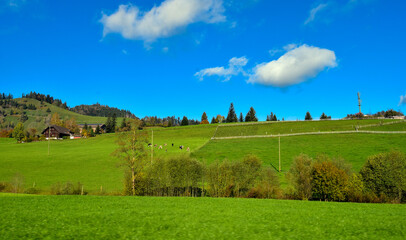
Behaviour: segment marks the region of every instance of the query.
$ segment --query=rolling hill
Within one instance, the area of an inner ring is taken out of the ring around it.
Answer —
[[[7,167],[0,168],[0,181],[11,181],[16,172],[24,176],[25,186],[31,186],[35,183],[38,188],[47,190],[54,184],[58,182],[81,182],[90,193],[97,193],[102,185],[107,192],[120,192],[122,188],[123,173],[118,164],[118,160],[110,155],[117,147],[115,134],[104,134],[93,138],[72,140],[50,141],[50,153],[48,157],[48,142],[36,142],[24,144],[16,144],[14,139],[0,139],[0,164]],[[221,128],[218,124],[165,128],[151,128],[145,129],[151,137],[154,132],[154,144],[162,145],[163,149],[154,148],[154,157],[167,157],[182,154],[189,154],[194,158],[209,163],[217,160],[221,161],[225,159],[231,161],[240,160],[247,154],[256,154],[264,164],[276,168],[278,163],[278,138],[260,138],[217,140],[212,140],[213,134]],[[395,150],[406,152],[406,139],[405,134],[383,134],[348,133],[344,134],[312,135],[281,137],[281,159],[282,171],[279,175],[283,186],[285,183],[284,176],[295,156],[304,153],[313,157],[319,154],[324,154],[334,157],[341,157],[351,164],[354,171],[358,171],[369,156],[381,152]],[[303,124],[309,124],[311,130],[328,130],[330,124],[330,130],[343,129],[350,129],[355,125],[371,125],[371,121],[348,120],[344,121],[331,121],[306,123],[302,122],[289,123],[289,129],[282,122],[271,126],[279,132],[295,128],[303,128]],[[391,130],[396,131],[404,128],[404,123],[397,123],[389,125],[377,125],[371,129],[390,126]],[[180,145],[190,148],[191,152],[179,149]],[[238,126],[242,132],[246,126]]]

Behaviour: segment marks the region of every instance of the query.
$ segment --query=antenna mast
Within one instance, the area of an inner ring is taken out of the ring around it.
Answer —
[[[358,92],[358,99],[359,113],[361,114],[362,113],[361,110],[361,103],[362,101],[360,97],[360,92]]]

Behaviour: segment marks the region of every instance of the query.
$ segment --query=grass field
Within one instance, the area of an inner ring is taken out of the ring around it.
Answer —
[[[217,130],[215,136],[218,137],[244,136],[263,135],[272,135],[292,133],[315,132],[338,131],[347,131],[356,130],[356,126],[369,125],[392,122],[397,120],[387,119],[367,119],[365,120],[337,120],[333,121],[329,120],[325,121],[299,121],[279,122],[263,122],[252,124],[243,125],[235,124],[228,124],[220,126]]]
[[[2,194],[0,198],[0,239],[37,239],[41,238],[54,239],[191,239],[376,239],[404,239],[406,235],[406,206],[389,204],[369,204],[273,200],[218,198],[166,198],[144,197],[109,197],[87,196],[21,196]]]
[[[14,139],[0,138],[0,181],[11,181],[15,174],[20,172],[24,177],[25,186],[29,187],[35,184],[40,189],[47,191],[54,184],[58,182],[81,182],[89,193],[98,193],[102,185],[105,192],[120,192],[123,186],[122,182],[123,176],[122,171],[118,166],[118,160],[110,155],[116,148],[116,134],[106,134],[88,139],[50,141],[50,153],[48,157],[48,142],[37,142],[22,144],[16,144]],[[148,128],[149,134],[154,130],[154,144],[162,145],[163,149],[154,148],[154,157],[163,157],[189,153],[184,149],[180,151],[179,146],[190,147],[192,157],[205,161],[209,163],[215,160],[222,160],[227,159],[231,161],[242,159],[246,154],[255,154],[267,165],[278,167],[278,138],[270,138],[236,139],[228,140],[210,140],[216,130],[217,125],[206,125],[166,128]],[[319,154],[326,154],[332,157],[342,157],[348,162],[352,164],[354,170],[358,171],[368,157],[376,153],[397,150],[406,152],[406,135],[398,134],[389,135],[377,134],[334,134],[330,135],[314,135],[281,137],[281,163],[283,172],[279,175],[284,185],[284,174],[289,168],[295,156],[304,153],[314,157]],[[330,121],[311,122],[312,126],[319,129],[318,124],[326,128],[325,124],[331,123],[331,130],[335,130],[338,122],[338,128],[344,124],[348,126],[359,124],[357,120],[348,121]],[[395,130],[402,128],[404,123],[374,127],[375,128],[389,128]],[[281,131],[288,128],[282,123],[273,123],[269,125],[281,126]],[[298,128],[308,122],[294,122]],[[365,123],[360,121],[364,124],[371,124],[370,120]],[[293,127],[290,123],[285,123]]]

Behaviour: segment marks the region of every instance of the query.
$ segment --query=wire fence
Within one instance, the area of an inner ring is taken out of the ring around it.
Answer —
[[[312,135],[317,135],[338,134],[348,134],[355,133],[376,134],[406,134],[406,131],[378,131],[356,130],[352,130],[350,131],[339,131],[319,132],[308,132],[300,133],[280,134],[261,135],[241,136],[235,136],[221,137],[217,137],[213,136],[210,140],[219,140],[236,139],[257,138],[265,138],[286,137],[291,136]]]

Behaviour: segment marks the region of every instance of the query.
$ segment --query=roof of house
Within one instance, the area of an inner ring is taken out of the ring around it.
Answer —
[[[60,126],[54,125],[49,126],[53,128],[59,133],[62,134],[70,135],[71,133],[72,132],[68,129]],[[50,127],[45,128],[42,132],[43,135],[44,133],[44,132]]]

